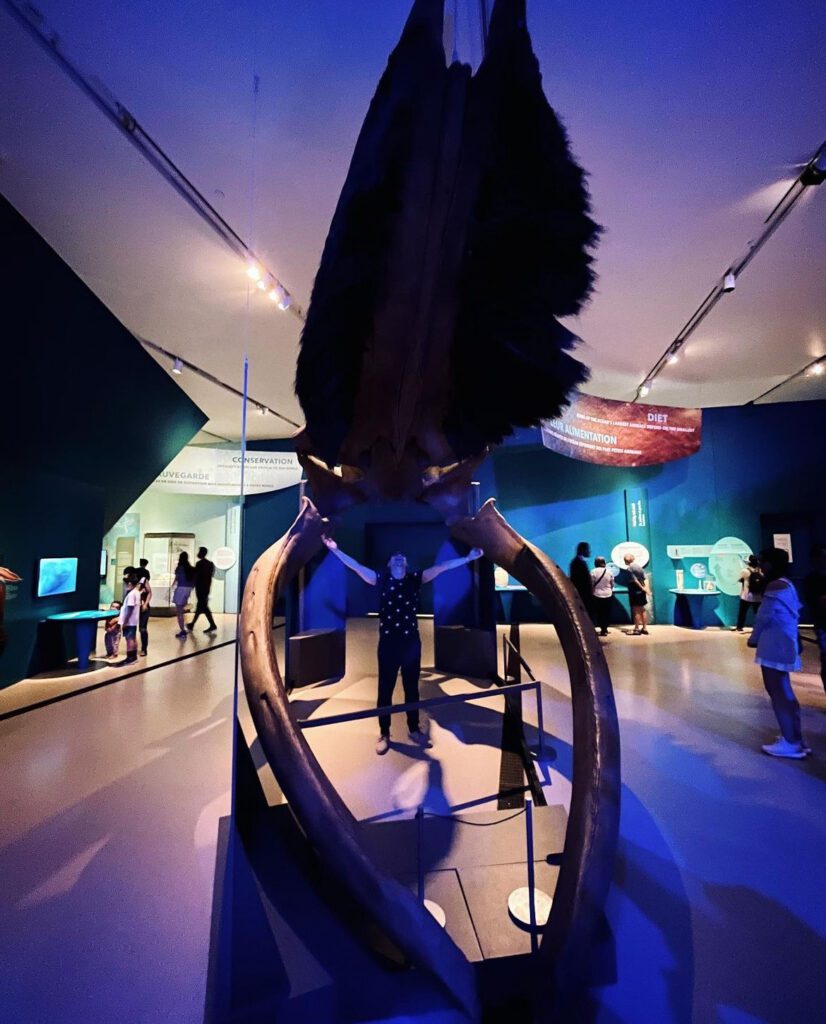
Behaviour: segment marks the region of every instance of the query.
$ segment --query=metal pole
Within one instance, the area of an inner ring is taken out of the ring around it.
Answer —
[[[424,904],[425,898],[424,863],[423,853],[424,835],[424,809],[422,805],[419,805],[416,812],[417,828],[417,871],[418,899],[421,904]]]
[[[526,835],[527,852],[528,894],[531,943],[531,952],[536,953],[538,948],[535,897],[534,844],[533,839],[533,822],[532,818],[533,806],[532,796],[529,791],[525,796]]]
[[[541,682],[536,682],[536,692],[538,732],[538,756],[540,760],[544,757],[544,717],[541,690]]]

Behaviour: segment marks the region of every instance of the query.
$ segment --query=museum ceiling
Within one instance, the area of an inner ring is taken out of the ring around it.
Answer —
[[[532,1],[528,15],[549,98],[568,126],[574,152],[589,172],[596,219],[607,228],[598,253],[597,294],[572,327],[584,340],[580,355],[593,369],[589,392],[629,401],[647,372],[725,270],[761,231],[763,220],[825,135],[819,96],[826,45],[826,9],[802,0],[756,0],[743,18],[727,0],[684,5],[597,0],[588,5]],[[299,4],[253,2],[204,4],[186,0],[130,5],[109,0],[40,0],[37,5],[65,54],[127,107],[227,221],[306,307],[324,239],[367,105],[409,8],[408,0],[306,0]],[[254,289],[249,301],[244,265],[15,20],[0,3],[0,189],[129,329],[240,388],[245,344],[249,345],[252,396],[293,420],[303,419],[292,391],[300,322]],[[678,363],[664,370],[646,401],[674,405],[742,405],[826,353],[826,186],[808,194],[688,342]],[[176,379],[209,416],[208,431],[225,438],[239,436],[239,400],[186,371]],[[460,54],[475,63],[480,56],[475,0],[458,0]],[[773,393],[775,401],[826,398],[825,376],[804,378]],[[251,437],[288,436],[293,428],[269,415],[249,417]]]

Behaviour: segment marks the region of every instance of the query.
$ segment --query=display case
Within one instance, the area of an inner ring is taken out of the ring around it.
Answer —
[[[174,615],[175,609],[171,599],[174,589],[174,575],[180,553],[186,552],[192,565],[195,563],[195,533],[145,533],[143,543],[143,557],[148,560],[148,566],[151,576],[152,598],[152,613],[156,615]]]

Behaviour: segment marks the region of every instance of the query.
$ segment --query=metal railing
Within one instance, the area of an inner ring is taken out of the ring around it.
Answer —
[[[504,637],[503,652],[507,650],[506,644],[510,645],[530,678],[530,682],[508,684],[481,692],[448,695],[411,702],[389,705],[311,719],[299,719],[298,724],[302,730],[327,726],[445,705],[458,704],[533,690],[536,697],[538,732],[538,758],[544,758],[544,719],[542,705],[541,682],[535,679],[527,663],[510,640]],[[531,953],[536,954],[538,947],[537,932],[546,923],[539,924],[536,917],[533,818],[533,799],[529,788],[525,796],[524,812],[526,820],[526,859]],[[417,840],[417,896],[419,902],[433,913],[433,906],[425,898],[424,843],[424,817],[428,812],[420,804],[415,813]],[[506,671],[506,661],[503,667],[503,675]]]
[[[440,706],[494,698],[512,693],[533,690],[536,696],[539,758],[544,757],[544,719],[541,695],[541,682],[532,678],[531,682],[509,684],[480,692],[448,695],[411,702],[387,705],[313,719],[299,719],[297,723],[303,730],[342,723]]]

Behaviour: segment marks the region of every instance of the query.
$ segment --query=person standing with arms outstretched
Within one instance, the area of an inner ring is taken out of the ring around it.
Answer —
[[[475,548],[466,556],[446,561],[421,571],[409,570],[406,556],[400,550],[391,555],[386,570],[378,572],[362,565],[339,549],[335,541],[325,536],[323,541],[329,551],[366,583],[380,588],[378,661],[378,709],[391,705],[398,674],[401,670],[405,703],[411,703],[419,701],[419,679],[421,664],[421,645],[417,617],[421,585],[430,582],[443,572],[464,565],[481,557],[482,549]],[[410,740],[423,747],[431,746],[430,741],[420,730],[418,709],[406,713]],[[376,754],[383,755],[389,750],[391,715],[380,715],[380,735],[376,744]]]
[[[201,613],[205,615],[209,625],[204,632],[210,634],[216,631],[217,627],[208,604],[209,594],[215,569],[214,563],[206,558],[208,550],[205,546],[198,549],[198,560],[194,566],[195,580],[196,606],[194,618],[187,628],[191,633]]]

